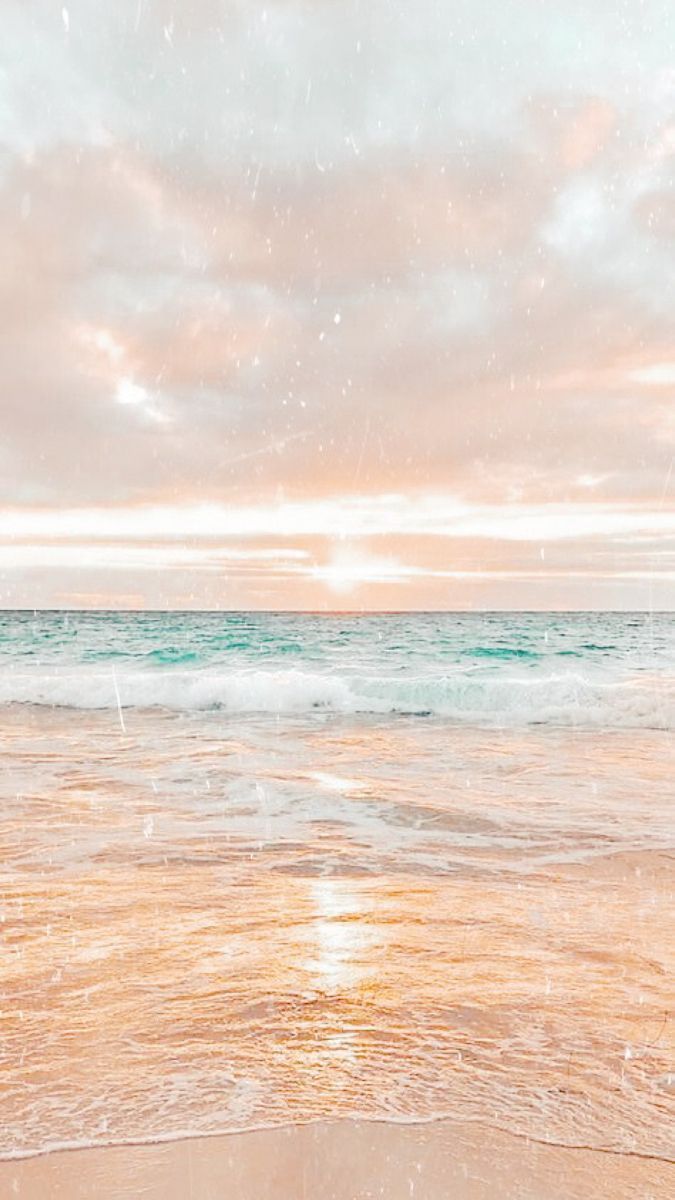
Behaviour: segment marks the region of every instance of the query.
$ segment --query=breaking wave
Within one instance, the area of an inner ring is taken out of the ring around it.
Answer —
[[[30,704],[81,709],[162,708],[181,711],[219,709],[234,713],[307,714],[322,712],[340,714],[392,714],[442,717],[457,721],[503,725],[555,724],[582,727],[675,729],[675,676],[669,674],[595,678],[579,674],[485,675],[468,672],[439,676],[403,677],[308,672],[295,669],[235,670],[214,667],[189,670],[104,671],[100,670],[26,671],[6,670],[0,678],[0,704]]]

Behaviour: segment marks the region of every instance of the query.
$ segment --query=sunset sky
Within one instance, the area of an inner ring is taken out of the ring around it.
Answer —
[[[671,1],[541,0],[267,0],[2,0],[0,7],[0,395],[0,605],[10,607],[437,608],[675,608],[675,8]]]

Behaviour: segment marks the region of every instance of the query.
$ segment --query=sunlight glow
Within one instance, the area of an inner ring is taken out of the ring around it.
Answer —
[[[657,508],[599,503],[544,505],[469,505],[450,495],[399,495],[379,494],[253,505],[198,504],[42,509],[0,509],[0,537],[7,539],[114,539],[136,541],[159,539],[323,536],[336,539],[356,539],[382,535],[490,538],[514,541],[558,541],[586,537],[645,533],[675,534],[675,511]],[[356,561],[351,568],[337,566],[335,574],[358,578],[360,569]],[[382,571],[394,577],[399,569],[394,560],[382,560]]]

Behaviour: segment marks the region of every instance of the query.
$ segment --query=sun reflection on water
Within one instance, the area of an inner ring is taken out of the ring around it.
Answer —
[[[334,993],[357,987],[374,974],[374,964],[368,960],[367,952],[375,942],[375,930],[372,922],[368,920],[363,903],[363,891],[355,888],[353,881],[347,878],[328,876],[311,881],[310,893],[315,909],[315,917],[312,923],[312,934],[314,938],[314,954],[309,957],[307,966],[317,990]]]

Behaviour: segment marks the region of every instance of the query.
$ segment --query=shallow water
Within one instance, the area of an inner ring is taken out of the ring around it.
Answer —
[[[9,1156],[54,1146],[155,1139],[322,1117],[472,1118],[548,1141],[675,1157],[675,1051],[672,917],[675,898],[674,759],[668,692],[674,654],[675,621],[665,616],[345,617],[4,615],[3,619],[0,918],[3,938],[1,1152]],[[456,699],[473,678],[481,682],[468,707]],[[518,702],[495,704],[498,691]]]

